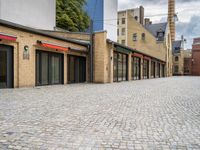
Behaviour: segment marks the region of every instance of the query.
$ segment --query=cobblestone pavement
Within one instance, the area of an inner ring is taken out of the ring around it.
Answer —
[[[11,90],[0,90],[0,149],[12,149],[35,150],[39,149],[43,150],[50,149],[60,150],[61,149],[72,150],[76,149],[85,150],[110,150],[114,149],[147,150],[166,150],[171,149],[190,150],[200,150],[200,77],[173,77],[169,78],[147,80],[107,84],[86,84],[51,86],[47,87],[27,88]]]

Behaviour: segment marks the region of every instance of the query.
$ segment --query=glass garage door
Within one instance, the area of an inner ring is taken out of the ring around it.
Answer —
[[[128,63],[128,58],[127,54],[123,54],[118,52],[114,52],[114,58],[113,73],[113,78],[114,82],[126,81],[127,79]]]
[[[84,57],[75,56],[71,55],[68,55],[68,83],[81,83],[86,82],[86,58]]]
[[[0,88],[13,88],[13,47],[8,46],[4,45],[0,45]]]
[[[141,72],[140,74],[141,70],[141,58],[137,57],[132,57],[132,79],[135,80],[140,80],[140,76]]]
[[[156,63],[153,61],[151,61],[151,77],[154,78],[155,78],[155,77],[156,72],[155,74],[156,67]]]
[[[143,68],[143,77],[144,79],[148,79],[149,77],[149,61],[144,59]]]
[[[63,54],[60,54],[47,52],[39,51],[40,50],[36,51],[36,85],[40,86],[41,85],[45,85],[62,84],[63,82]]]
[[[160,64],[161,63],[157,62],[157,77],[160,77]]]

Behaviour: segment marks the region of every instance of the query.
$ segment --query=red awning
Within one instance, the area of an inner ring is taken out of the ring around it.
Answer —
[[[2,33],[0,33],[0,39],[11,41],[16,41],[17,37],[15,36]]]
[[[149,60],[151,60],[151,58],[146,56],[144,56],[144,59]]]
[[[54,49],[62,51],[66,51],[65,52],[69,50],[69,48],[65,47],[55,44],[45,42],[39,41],[37,41],[38,44],[43,47],[48,48]]]
[[[143,55],[138,53],[133,53],[132,56],[137,57],[143,58]]]

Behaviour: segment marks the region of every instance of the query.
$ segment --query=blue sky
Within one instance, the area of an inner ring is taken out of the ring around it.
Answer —
[[[185,48],[191,48],[192,43],[192,39],[195,37],[200,37],[200,0],[176,0],[176,11],[178,14],[179,21],[176,24],[177,29],[176,34],[176,38],[179,39],[181,35],[184,35],[187,40],[187,42]],[[155,23],[159,22],[163,22],[167,20],[168,4],[167,5],[168,0],[118,0],[119,2],[119,10],[138,7],[141,5],[143,5],[145,9],[145,16],[151,18],[151,20]],[[159,15],[162,14],[164,15]]]

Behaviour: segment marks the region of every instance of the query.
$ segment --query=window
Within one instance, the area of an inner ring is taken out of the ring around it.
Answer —
[[[128,72],[127,73],[128,68],[127,70],[128,64],[127,66],[128,58],[126,54],[123,54],[118,52],[114,52],[114,61],[113,70],[113,74],[114,82],[125,81],[127,80],[127,74]]]
[[[157,32],[157,40],[159,41],[163,41],[164,39],[165,32],[161,29]]]
[[[118,18],[117,23],[119,26],[119,20]]]
[[[133,41],[137,41],[137,33],[134,33],[133,36]]]
[[[117,29],[117,34],[119,37],[119,29]]]
[[[179,69],[179,67],[177,66],[174,67],[174,72],[177,73],[178,73]]]
[[[122,28],[122,30],[121,35],[125,35],[125,28]]]
[[[144,39],[145,41],[145,33],[142,33],[141,37],[143,41]]]
[[[177,55],[175,58],[175,61],[179,61],[179,57]]]
[[[135,20],[138,21],[138,16],[135,16]]]
[[[125,45],[127,43],[125,42],[127,41],[123,40],[122,39],[121,44]]]
[[[125,24],[126,23],[126,19],[124,18],[122,18],[122,24]]]
[[[42,51],[38,50],[36,52],[36,86],[45,85],[62,84],[63,82],[63,56],[62,54],[47,52]]]
[[[132,57],[132,80],[140,80],[140,76],[141,66],[141,59],[137,57]]]
[[[143,68],[143,77],[144,79],[148,79],[149,77],[149,61],[144,59]]]

